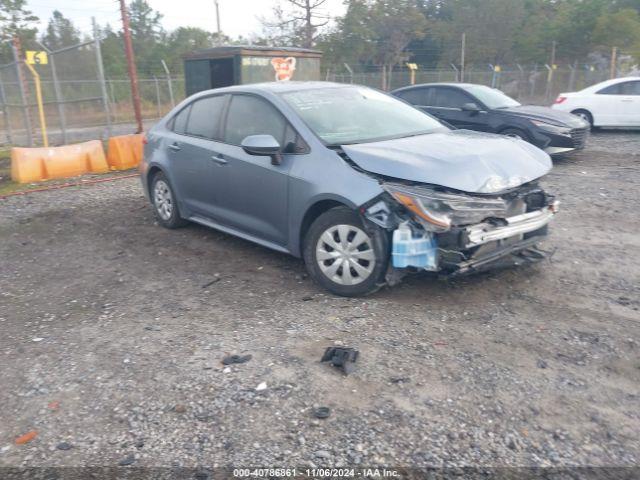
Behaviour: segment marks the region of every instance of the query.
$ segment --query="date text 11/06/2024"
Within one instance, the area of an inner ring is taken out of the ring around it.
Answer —
[[[281,478],[297,478],[301,477],[316,478],[389,478],[399,477],[399,472],[393,469],[377,468],[301,468],[239,468],[233,470],[233,476],[237,478],[256,478],[265,477],[272,478],[276,477]]]

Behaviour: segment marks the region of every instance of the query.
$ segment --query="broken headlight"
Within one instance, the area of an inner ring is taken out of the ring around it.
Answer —
[[[489,217],[505,218],[507,214],[507,206],[504,200],[500,198],[486,198],[438,191],[424,186],[410,186],[386,183],[382,187],[408,210],[413,213],[424,227],[429,231],[442,232],[449,230],[452,225],[464,225],[478,223]]]

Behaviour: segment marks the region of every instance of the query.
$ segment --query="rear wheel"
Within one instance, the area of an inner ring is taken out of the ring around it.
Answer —
[[[151,187],[151,198],[156,218],[161,225],[166,228],[173,229],[181,227],[189,223],[181,218],[174,192],[167,178],[162,172],[157,172],[152,180]]]
[[[305,238],[303,254],[307,269],[311,277],[321,286],[335,294],[343,296],[358,296],[373,293],[382,286],[389,259],[389,241],[385,231],[376,226],[365,226],[357,213],[347,207],[338,207],[325,212],[312,224]]]
[[[593,128],[594,124],[594,122],[592,114],[586,110],[581,109],[570,112],[572,113],[572,114],[577,116],[588,122],[591,128]]]

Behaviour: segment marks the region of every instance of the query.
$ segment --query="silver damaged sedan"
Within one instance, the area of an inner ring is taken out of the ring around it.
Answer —
[[[393,285],[407,272],[429,271],[441,276],[462,275],[493,268],[532,263],[546,257],[538,247],[559,204],[536,183],[552,168],[549,155],[520,139],[448,128],[436,119],[395,98],[367,87],[319,82],[275,82],[204,91],[186,99],[147,133],[141,172],[143,187],[161,226],[174,229],[192,221],[304,259],[310,276],[320,285],[336,295],[355,296],[371,293],[386,284]]]

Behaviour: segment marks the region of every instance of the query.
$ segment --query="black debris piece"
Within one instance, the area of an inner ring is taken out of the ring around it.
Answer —
[[[118,465],[121,466],[127,466],[133,464],[135,461],[135,456],[132,454],[131,454],[126,457],[118,462]]]
[[[204,289],[220,281],[221,279],[218,277],[217,277],[203,285],[202,286],[203,290]]]
[[[389,381],[394,384],[408,383],[410,382],[410,378],[406,377],[391,377]]]
[[[329,407],[327,407],[321,406],[323,407],[318,407],[314,409],[313,414],[316,418],[321,419],[325,419],[329,417],[330,415],[330,411]]]
[[[335,367],[341,368],[345,374],[351,374],[355,369],[355,363],[359,355],[359,352],[353,348],[349,347],[328,347],[325,352],[320,362],[330,362]]]
[[[64,451],[69,450],[74,447],[69,443],[67,442],[61,442],[55,447],[59,450],[63,450]]]
[[[252,359],[252,354],[247,354],[249,355],[231,355],[224,358],[223,357],[222,363],[225,365],[238,364],[245,363]]]

